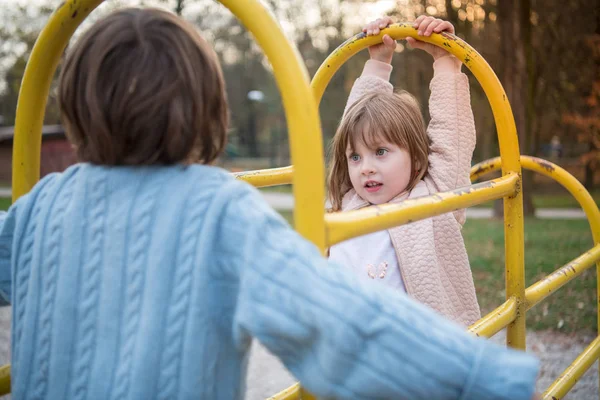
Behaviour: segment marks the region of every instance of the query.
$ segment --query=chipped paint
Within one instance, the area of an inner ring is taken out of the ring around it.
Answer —
[[[561,267],[540,281],[527,288],[526,293],[526,297],[529,309],[537,304],[585,271],[593,266],[600,258],[600,244],[593,248],[582,255]]]
[[[555,166],[551,163],[545,160],[533,157],[532,156],[533,161],[537,164],[547,172],[549,173],[553,173],[555,170]]]

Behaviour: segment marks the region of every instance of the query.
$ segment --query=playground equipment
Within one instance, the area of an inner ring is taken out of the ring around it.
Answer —
[[[502,198],[504,202],[505,249],[506,255],[506,302],[469,328],[476,335],[490,337],[507,327],[507,346],[525,350],[526,338],[526,311],[595,264],[600,271],[600,211],[589,194],[577,180],[560,167],[543,160],[520,155],[514,118],[505,93],[497,77],[482,57],[466,43],[454,35],[443,33],[420,39],[441,47],[453,54],[469,68],[482,86],[490,103],[497,128],[501,157],[478,164],[470,173],[473,180],[489,172],[502,169],[502,177],[454,190],[396,204],[381,205],[350,212],[324,215],[323,207],[325,174],[324,164],[315,161],[323,158],[322,139],[317,106],[330,80],[343,63],[362,49],[381,41],[382,35],[368,37],[358,34],[341,45],[323,63],[311,83],[296,51],[286,39],[274,19],[258,0],[221,0],[254,36],[270,62],[283,99],[288,126],[293,167],[238,173],[236,177],[259,187],[292,183],[296,207],[294,213],[295,226],[299,233],[313,242],[323,251],[331,245],[353,237]],[[595,247],[529,288],[524,287],[524,227],[521,183],[521,168],[530,169],[553,178],[572,193],[586,212],[593,234]],[[63,51],[77,27],[103,0],[68,0],[60,5],[39,36],[27,65],[18,102],[13,155],[13,201],[30,190],[39,179],[41,134],[44,112],[51,82]],[[544,394],[545,400],[562,398],[600,355],[600,337],[597,337]],[[384,31],[393,38],[418,37],[411,24],[394,24]],[[297,384],[276,395],[273,400],[314,398]],[[0,395],[10,393],[10,365],[0,368]]]

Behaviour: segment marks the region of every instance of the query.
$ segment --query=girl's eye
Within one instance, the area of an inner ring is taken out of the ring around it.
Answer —
[[[360,160],[360,156],[357,154],[351,154],[349,157],[350,160],[354,162],[358,162]]]
[[[381,148],[377,150],[376,153],[377,156],[383,156],[388,150]]]

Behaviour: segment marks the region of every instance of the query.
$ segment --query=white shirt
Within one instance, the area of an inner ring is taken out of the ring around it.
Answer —
[[[387,230],[383,230],[347,240],[331,247],[329,259],[339,265],[349,268],[360,277],[364,279],[376,281],[399,290],[406,291],[403,281],[396,253]]]

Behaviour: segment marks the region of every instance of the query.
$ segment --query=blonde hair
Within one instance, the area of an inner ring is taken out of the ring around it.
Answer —
[[[368,147],[374,147],[378,141],[383,140],[396,145],[409,152],[411,159],[411,178],[406,190],[412,190],[417,183],[423,178],[428,169],[429,139],[426,133],[424,122],[418,102],[412,95],[404,91],[396,93],[370,93],[363,96],[348,109],[341,121],[330,147],[330,157],[328,181],[329,198],[333,211],[341,211],[343,197],[352,187],[349,175],[346,154],[348,148],[354,150],[357,140]]]

